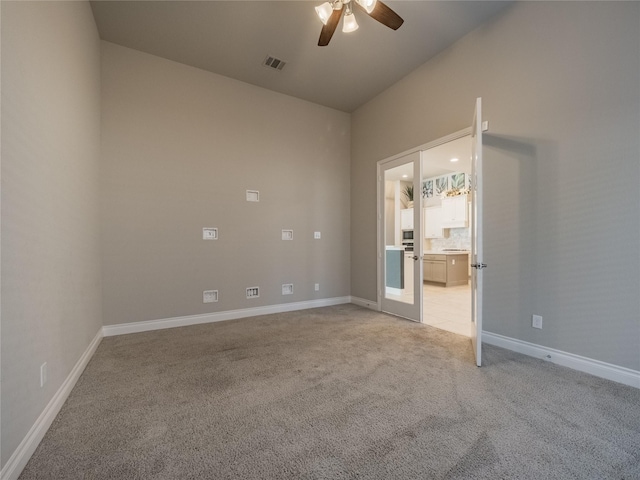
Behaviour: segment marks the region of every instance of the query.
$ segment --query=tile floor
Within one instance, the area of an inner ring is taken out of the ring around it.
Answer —
[[[471,336],[471,288],[470,283],[466,285],[446,287],[436,284],[423,284],[423,323],[444,330],[469,337]],[[413,294],[394,295],[387,292],[387,298],[407,303],[413,303]]]
[[[423,293],[423,323],[438,328],[469,337],[471,333],[471,289],[470,284],[466,285],[446,287],[438,285],[424,284]]]

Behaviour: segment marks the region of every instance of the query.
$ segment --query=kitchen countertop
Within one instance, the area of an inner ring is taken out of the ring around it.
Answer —
[[[423,252],[426,254],[435,255],[433,254],[441,255],[469,255],[471,252],[467,250],[452,251],[434,250],[427,250]]]

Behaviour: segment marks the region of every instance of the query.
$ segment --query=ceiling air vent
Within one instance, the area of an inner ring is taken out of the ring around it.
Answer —
[[[263,64],[264,66],[278,70],[282,70],[287,62],[271,56],[267,56],[264,61]]]

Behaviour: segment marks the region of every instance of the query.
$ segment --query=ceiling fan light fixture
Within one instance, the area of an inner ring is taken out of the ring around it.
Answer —
[[[328,0],[326,3],[316,7],[316,11],[324,24],[321,30],[318,42],[318,46],[327,46],[336,30],[342,18],[343,26],[342,31],[346,33],[352,32],[360,28],[353,13],[353,3],[355,3],[361,8],[366,11],[371,18],[391,29],[396,30],[402,25],[404,21],[399,15],[380,0]],[[333,10],[330,16],[328,16],[329,11],[327,5],[331,6]]]
[[[375,7],[377,2],[377,0],[356,0],[358,4],[362,6],[368,14],[371,14]]]
[[[342,31],[345,33],[348,33],[356,31],[359,27],[355,18],[354,14],[352,12],[344,15],[343,27]]]
[[[333,12],[333,6],[328,2],[327,2],[315,7],[316,12],[318,16],[324,25],[326,25],[329,19]]]

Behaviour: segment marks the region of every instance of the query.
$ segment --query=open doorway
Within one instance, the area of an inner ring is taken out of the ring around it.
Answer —
[[[423,150],[421,154],[422,169],[421,192],[424,216],[422,237],[423,247],[423,310],[422,323],[454,333],[470,337],[472,324],[471,319],[471,176],[472,172],[471,151],[471,135],[465,135]]]
[[[378,282],[378,307],[381,311],[465,335],[470,337],[477,367],[481,365],[482,348],[483,270],[487,265],[483,261],[483,201],[482,134],[488,127],[488,122],[482,120],[482,98],[476,98],[472,127],[378,162],[377,168],[378,190],[377,224],[378,238],[377,272]],[[403,245],[403,210],[408,210],[407,218],[413,217],[413,246]],[[398,197],[402,188],[413,184],[413,208],[402,209]],[[407,293],[405,272],[413,273],[413,295]],[[451,324],[460,320],[460,328]],[[397,167],[406,166],[406,172]],[[455,290],[445,289],[463,287]]]

